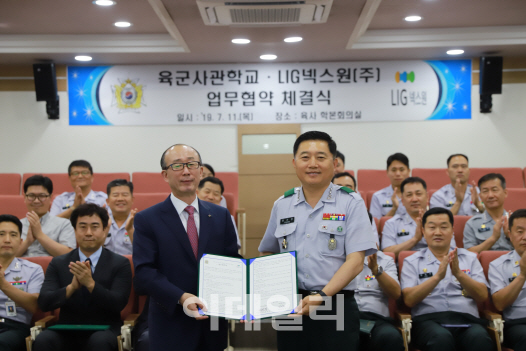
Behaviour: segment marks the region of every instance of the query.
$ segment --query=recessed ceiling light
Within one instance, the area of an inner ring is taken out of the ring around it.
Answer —
[[[247,44],[251,42],[249,39],[243,39],[240,38],[236,39],[232,39],[232,43],[237,44]]]
[[[405,20],[409,22],[412,22],[419,21],[423,18],[422,17],[414,15],[413,16],[409,16],[405,17]]]
[[[301,37],[287,37],[289,38],[285,38],[284,41],[288,43],[298,42],[302,41],[303,38]]]
[[[448,50],[447,53],[449,55],[459,55],[464,53],[464,50],[458,49],[454,49],[452,50]]]
[[[117,22],[113,24],[117,27],[130,27],[131,25],[131,23],[129,22]]]
[[[265,54],[260,56],[260,59],[265,60],[274,60],[278,57],[276,55],[270,54]]]
[[[92,3],[101,6],[111,6],[116,4],[116,1],[108,0],[96,0]]]
[[[91,61],[92,59],[92,57],[90,56],[80,55],[75,57],[75,59],[78,61]]]

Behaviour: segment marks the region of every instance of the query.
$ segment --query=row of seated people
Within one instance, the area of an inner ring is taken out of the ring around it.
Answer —
[[[453,233],[453,216],[449,210],[435,207],[423,214],[421,227],[425,240],[429,245],[400,262],[400,281],[393,257],[380,251],[366,258],[362,272],[356,278],[356,299],[360,312],[360,318],[366,322],[374,322],[373,327],[362,338],[363,350],[405,350],[404,339],[389,317],[388,299],[397,299],[402,295],[402,300],[411,310],[413,327],[411,337],[413,346],[422,350],[442,350],[446,347],[470,350],[495,350],[495,345],[485,328],[487,322],[480,318],[477,303],[488,303],[488,288],[491,288],[493,302],[498,309],[503,311],[507,322],[504,331],[504,344],[515,350],[526,348],[526,312],[523,308],[526,298],[522,292],[526,279],[526,259],[521,258],[526,246],[526,210],[515,211],[509,218],[509,237],[514,250],[490,263],[488,284],[476,254],[464,249],[451,249],[450,244]],[[53,258],[44,276],[41,266],[15,257],[18,247],[22,244],[21,235],[22,223],[12,215],[0,215],[0,265],[5,268],[0,276],[0,297],[6,302],[6,309],[0,311],[0,316],[4,318],[3,328],[0,332],[0,344],[9,344],[11,349],[22,349],[29,330],[30,315],[39,308],[43,311],[60,309],[59,328],[46,330],[37,336],[33,345],[34,350],[66,350],[84,345],[89,350],[116,350],[116,339],[121,324],[120,311],[126,306],[131,289],[132,274],[129,260],[104,248],[109,217],[105,209],[94,204],[83,204],[73,211],[70,219],[79,247],[66,254]],[[79,324],[85,326],[80,330],[70,331],[67,324]]]

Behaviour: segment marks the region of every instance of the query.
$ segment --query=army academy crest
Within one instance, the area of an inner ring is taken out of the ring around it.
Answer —
[[[123,83],[112,86],[113,97],[112,98],[112,106],[116,106],[119,110],[119,113],[130,111],[139,112],[140,106],[145,106],[143,94],[143,89],[146,88],[142,85],[138,84],[137,85],[138,81],[133,81],[127,78]]]

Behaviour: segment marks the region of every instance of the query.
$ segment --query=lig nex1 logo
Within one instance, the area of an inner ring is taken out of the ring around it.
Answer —
[[[407,89],[395,90],[391,90],[391,102],[392,106],[404,105],[403,106],[407,105]],[[415,75],[413,71],[409,72],[410,73],[405,72],[405,71],[401,73],[397,71],[395,75],[395,81],[398,83],[402,82],[404,83],[409,82],[413,83],[415,80]]]

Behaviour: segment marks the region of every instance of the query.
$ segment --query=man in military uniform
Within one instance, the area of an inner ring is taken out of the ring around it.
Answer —
[[[382,231],[382,249],[386,252],[393,252],[397,256],[402,251],[419,250],[428,246],[422,235],[421,224],[422,217],[427,207],[428,198],[427,191],[427,186],[424,180],[418,177],[409,177],[404,180],[401,185],[402,197],[402,202],[407,211],[406,213],[401,215],[397,214],[386,222]],[[451,247],[456,247],[454,238],[452,236],[451,241]]]
[[[75,160],[69,165],[68,170],[69,178],[74,192],[65,192],[55,198],[50,211],[50,215],[65,218],[70,218],[72,211],[81,204],[86,203],[93,203],[103,207],[108,196],[104,192],[98,191],[94,191],[91,189],[93,180],[93,169],[89,162],[82,160]]]
[[[410,172],[409,161],[406,155],[400,153],[396,153],[389,156],[387,160],[387,175],[390,179],[391,185],[374,193],[371,200],[370,211],[373,217],[380,219],[383,216],[393,216],[396,214],[403,214],[407,211],[401,202],[401,191],[400,187],[403,180],[410,176]]]
[[[514,212],[509,219],[510,237],[514,250],[498,258],[490,263],[488,276],[490,284],[493,303],[498,310],[503,311],[503,315],[505,320],[504,327],[504,345],[516,351],[522,351],[526,350],[526,292],[525,288],[526,278],[526,255],[524,255],[526,248],[526,209],[521,209]]]
[[[364,257],[376,253],[376,245],[372,235],[371,226],[363,200],[349,189],[332,184],[331,180],[334,175],[336,144],[327,133],[316,131],[303,133],[296,141],[293,150],[294,157],[293,164],[302,186],[288,191],[275,202],[267,229],[259,247],[261,255],[297,250],[298,284],[302,298],[293,315],[288,317],[301,323],[301,331],[287,331],[278,329],[278,350],[357,350],[359,342],[359,314],[354,295],[357,282],[351,282],[363,268]],[[319,311],[315,310],[323,303]],[[336,329],[343,324],[342,328]]]
[[[0,350],[25,350],[25,338],[30,335],[30,326],[32,315],[37,309],[37,301],[44,278],[44,274],[41,266],[26,260],[16,258],[15,254],[22,242],[21,238],[22,224],[19,219],[12,215],[0,215],[0,306],[0,346]]]
[[[132,248],[134,229],[133,225],[134,221],[134,217],[137,212],[133,207],[133,184],[124,179],[117,179],[110,182],[107,186],[108,204],[111,214],[109,214],[110,222],[108,233],[104,245],[105,248],[120,255],[132,255]]]
[[[447,172],[450,179],[451,183],[444,186],[435,192],[431,198],[430,203],[430,208],[441,207],[449,209],[455,215],[463,215],[471,216],[484,211],[484,207],[477,195],[475,184],[469,185],[468,182],[470,173],[467,156],[462,154],[454,154],[449,157],[447,161],[448,168]]]
[[[480,191],[480,197],[484,204],[486,209],[484,213],[475,215],[466,222],[463,234],[463,238],[464,248],[476,253],[479,253],[485,250],[502,250],[507,251],[514,250],[508,235],[507,217],[508,215],[504,208],[504,202],[507,196],[506,184],[505,179],[501,174],[491,173],[481,177],[478,183]]]
[[[334,175],[332,182],[337,185],[344,186],[356,192],[356,181],[353,175],[348,172],[342,172]]]
[[[474,351],[486,351],[493,350],[495,346],[484,326],[487,323],[479,318],[477,303],[485,301],[488,297],[487,283],[481,266],[475,254],[460,248],[450,249],[450,244],[453,233],[453,216],[450,210],[438,207],[428,210],[422,217],[423,234],[428,244],[428,248],[423,249],[405,259],[401,274],[402,291],[405,304],[410,307],[413,321],[412,342],[416,348],[425,351],[459,350]]]
[[[334,174],[345,172],[345,156],[340,151],[336,151],[336,160],[337,162],[334,170]]]
[[[361,321],[368,323],[373,322],[374,325],[370,333],[360,333],[360,350],[379,351],[389,350],[394,351],[401,351],[405,349],[403,339],[401,333],[394,325],[394,320],[389,316],[388,298],[396,300],[401,296],[401,291],[398,279],[397,267],[393,259],[389,256],[380,251],[365,258],[362,272],[355,278],[357,285],[355,292],[355,297],[359,308]]]

